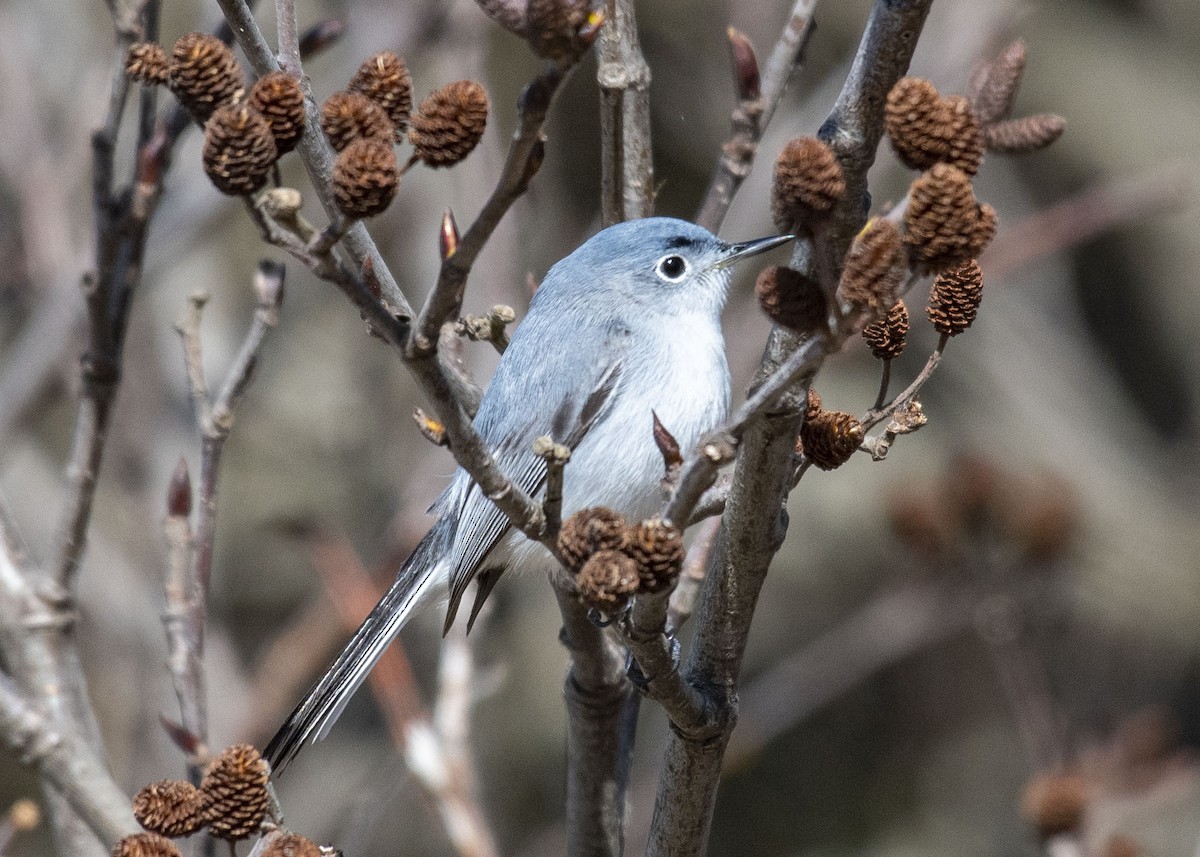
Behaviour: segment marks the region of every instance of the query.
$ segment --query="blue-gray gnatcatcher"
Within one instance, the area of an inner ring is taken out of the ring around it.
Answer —
[[[782,245],[791,235],[729,245],[699,226],[671,218],[650,218],[618,224],[603,230],[550,269],[500,361],[478,411],[474,425],[507,476],[532,496],[541,492],[546,463],[531,452],[534,439],[547,435],[574,448],[564,480],[563,516],[596,504],[607,506],[636,521],[652,516],[661,504],[662,459],[652,435],[652,411],[686,451],[724,418],[730,399],[730,381],[720,324],[732,262]],[[391,588],[360,627],[331,668],[292,713],[264,752],[278,772],[308,740],[323,738],[418,604],[449,595],[448,627],[472,578],[479,582],[470,622],[504,570],[510,566],[551,571],[556,563],[549,552],[514,529],[461,468],[431,510],[437,521],[400,569]]]

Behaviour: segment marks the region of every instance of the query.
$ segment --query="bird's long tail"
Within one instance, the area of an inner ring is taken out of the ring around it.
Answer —
[[[448,538],[444,522],[439,522],[426,535],[398,572],[392,586],[360,626],[331,667],[292,712],[264,750],[264,755],[275,773],[280,773],[309,740],[314,742],[324,737],[338,719],[353,695],[363,683],[386,649],[406,623],[416,605],[424,600],[432,586],[444,577],[436,573],[438,564],[444,561]]]

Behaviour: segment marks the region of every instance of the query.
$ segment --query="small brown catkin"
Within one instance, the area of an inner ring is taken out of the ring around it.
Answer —
[[[773,322],[797,332],[805,333],[825,327],[827,320],[827,311],[824,293],[817,282],[793,269],[781,266],[774,266],[764,269],[758,277],[754,288],[762,310]]]
[[[623,607],[639,587],[640,579],[637,563],[626,554],[615,550],[601,550],[592,554],[580,569],[575,579],[580,596],[587,605],[606,613],[613,613]]]
[[[814,465],[823,470],[833,470],[847,462],[858,448],[864,437],[863,427],[854,415],[845,412],[821,410],[810,418],[806,418],[801,430],[800,437],[804,453]]]
[[[840,162],[826,143],[814,137],[797,137],[788,142],[776,160],[772,189],[772,214],[775,223],[782,233],[794,230],[806,222],[829,212],[845,192],[845,182]]]
[[[368,218],[382,213],[395,197],[399,185],[400,173],[394,149],[389,141],[378,138],[356,139],[340,153],[335,161],[332,173],[332,186],[335,202],[342,213],[352,219]]]
[[[1010,112],[1026,63],[1026,47],[1023,41],[1017,40],[1010,44],[1001,55],[994,60],[979,67],[972,76],[968,90],[968,96],[973,110],[981,123],[987,126],[1005,118]]]
[[[150,832],[146,832],[127,836],[118,841],[112,850],[112,857],[181,857],[181,853],[174,843],[162,835]]]
[[[584,34],[591,9],[588,0],[529,0],[526,12],[526,34],[531,49],[537,56],[556,61],[568,61],[579,57],[586,51],[591,42]]]
[[[414,147],[416,157],[430,167],[450,167],[464,159],[477,145],[485,130],[489,106],[486,89],[475,81],[457,81],[436,90],[423,100],[414,116],[408,134],[409,140]]]
[[[900,233],[894,223],[884,218],[873,218],[854,240],[846,256],[838,288],[838,298],[856,311],[865,314],[868,318],[878,320],[895,304],[900,287],[907,270],[907,262]]]
[[[1062,774],[1043,774],[1034,778],[1027,784],[1021,799],[1022,814],[1042,839],[1079,830],[1088,803],[1086,782],[1081,776]]]
[[[685,554],[681,533],[678,528],[658,516],[641,522],[632,528],[625,553],[636,562],[639,578],[638,591],[652,593],[661,592],[671,587],[681,571]]]
[[[394,136],[394,126],[381,106],[360,92],[337,92],[328,97],[322,106],[321,115],[321,126],[335,151],[341,152],[357,139],[382,139],[390,142]]]
[[[390,51],[382,51],[364,61],[353,77],[348,87],[349,91],[361,93],[381,107],[393,124],[398,139],[408,125],[412,108],[412,82],[410,73],[403,59]]]
[[[208,821],[209,832],[216,837],[232,841],[246,838],[257,832],[265,816],[269,803],[267,786],[269,769],[258,750],[247,744],[235,744],[224,750],[210,765],[204,776],[200,787],[209,802]]]
[[[270,124],[255,108],[244,102],[227,104],[217,109],[208,120],[205,126],[202,160],[205,171],[218,190],[229,195],[245,195],[254,192],[264,184],[278,155]]]
[[[306,121],[304,98],[299,82],[296,78],[282,71],[269,72],[258,80],[252,87],[249,100],[252,106],[260,112],[270,125],[278,154],[282,155],[294,149],[303,133]]]
[[[320,846],[311,840],[298,834],[287,833],[276,837],[261,851],[261,857],[321,857],[322,853]]]
[[[938,271],[959,265],[976,255],[990,240],[995,231],[995,212],[988,206],[980,206],[976,202],[970,179],[962,170],[947,164],[937,164],[912,183],[910,198],[904,217],[905,228],[904,241],[918,266],[927,271]]]
[[[941,333],[954,337],[968,329],[976,317],[981,300],[983,287],[983,275],[978,263],[972,259],[960,266],[943,272],[936,277],[930,293],[929,302],[926,311],[935,328]]]
[[[628,524],[622,515],[605,507],[590,507],[578,511],[562,522],[557,541],[558,547],[569,570],[577,574],[589,557],[601,550],[621,551],[628,545],[630,535]]]
[[[1062,135],[1066,127],[1066,120],[1057,115],[1044,113],[995,123],[986,127],[985,132],[986,145],[989,150],[1005,154],[1027,154],[1047,147]]]
[[[146,830],[172,838],[188,836],[200,829],[206,822],[207,803],[204,793],[187,781],[167,780],[150,784],[142,789],[135,795],[132,806],[135,819]]]
[[[167,84],[194,117],[203,122],[220,106],[231,99],[244,85],[242,72],[231,50],[224,42],[212,35],[201,33],[190,33],[180,38],[173,46]]]
[[[899,300],[888,312],[885,318],[868,325],[862,330],[862,336],[876,358],[882,360],[890,360],[899,357],[906,345],[906,337],[910,324],[907,308],[903,300]]]
[[[125,70],[128,77],[133,80],[145,85],[164,85],[168,82],[169,72],[167,56],[163,47],[154,42],[141,42],[130,45],[125,59]]]

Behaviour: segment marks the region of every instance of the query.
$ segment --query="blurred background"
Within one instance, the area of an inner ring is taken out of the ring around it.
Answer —
[[[1200,236],[1200,19],[1191,0],[965,0],[935,4],[911,69],[947,93],[962,92],[973,66],[1022,36],[1030,56],[1015,115],[1051,110],[1067,117],[1068,131],[1050,150],[1020,159],[988,156],[975,188],[1000,213],[1000,235],[984,259],[985,299],[975,327],[954,341],[921,399],[930,422],[878,464],[861,455],[835,473],[809,472],[790,499],[791,529],[764,591],[748,656],[741,716],[715,818],[711,854],[1032,854],[1038,847],[1019,805],[1029,778],[1055,766],[1082,776],[1090,796],[1085,835],[1096,849],[1120,831],[1154,856],[1193,854],[1200,836],[1200,603],[1197,426]],[[348,568],[371,569],[382,583],[427,524],[423,513],[453,469],[449,455],[421,438],[410,415],[422,403],[405,371],[337,290],[290,262],[286,301],[225,451],[207,655],[212,745],[265,740],[345,639],[325,585]],[[113,774],[132,793],[149,781],[183,775],[183,761],[158,722],[177,715],[161,624],[166,484],[181,455],[196,473],[200,449],[175,323],[195,289],[211,294],[203,325],[205,367],[214,383],[223,377],[253,315],[255,261],[283,255],[261,243],[240,202],[219,195],[200,170],[200,134],[186,135],[151,230],[143,285],[133,310],[121,389],[80,582],[81,647]],[[83,323],[80,276],[94,264],[89,135],[103,118],[114,57],[106,8],[54,0],[8,0],[0,8],[0,489],[34,558],[46,557],[74,424]],[[446,206],[468,224],[493,186],[513,127],[517,94],[539,69],[523,42],[497,28],[470,0],[300,2],[301,27],[334,17],[347,25],[341,41],[305,65],[319,99],[343,87],[366,56],[390,48],[408,60],[417,97],[455,79],[483,80],[494,108],[480,149],[453,171],[411,170],[394,205],[370,227],[409,300],[418,301],[436,277],[438,219]],[[476,631],[472,736],[482,805],[504,854],[562,854],[564,743],[557,609],[543,579],[506,578]],[[765,62],[791,4],[663,0],[639,4],[642,43],[651,69],[658,213],[690,218],[700,203],[734,106],[724,28],[744,30]],[[392,741],[371,693],[362,692],[328,740],[303,754],[279,787],[290,827],[355,855],[455,853]],[[466,312],[506,302],[523,315],[532,281],[599,227],[598,94],[590,55],[570,80],[552,112],[544,168],[489,243],[468,285]],[[774,156],[791,136],[814,133],[834,102],[870,7],[867,0],[820,3],[815,34],[721,233],[732,240],[769,235],[769,175]],[[725,319],[736,397],[751,378],[769,327],[753,300],[753,271],[741,271]],[[857,342],[816,378],[827,407],[862,413],[874,402],[880,367]],[[645,705],[633,775],[630,854],[647,827],[665,728],[661,713]],[[407,628],[402,643],[426,703],[435,694],[441,617],[429,614]],[[906,385],[934,345],[919,286],[910,298],[914,331],[893,376]],[[218,22],[215,3],[163,4],[162,42]],[[911,178],[884,145],[872,175],[875,208],[901,198]],[[0,811],[39,789],[12,754],[0,753]],[[489,345],[466,343],[468,360],[484,380],[497,359]],[[49,853],[37,832],[13,841],[12,855]],[[296,156],[283,160],[285,183],[308,189]]]

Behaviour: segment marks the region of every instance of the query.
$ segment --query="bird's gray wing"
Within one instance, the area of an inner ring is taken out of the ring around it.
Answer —
[[[536,363],[523,359],[523,354],[506,355],[494,376],[475,424],[504,472],[515,485],[533,497],[539,495],[545,478],[545,462],[531,452],[534,439],[547,435],[573,449],[606,416],[620,382],[626,332],[622,330],[605,333],[602,348],[589,362],[587,355],[564,352]],[[481,568],[487,556],[509,527],[509,521],[473,483],[463,497],[452,553],[446,630],[451,627],[467,585],[480,573],[480,588],[468,623],[472,623],[484,600],[504,568]],[[510,350],[522,344],[514,337]]]

